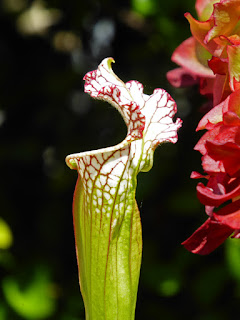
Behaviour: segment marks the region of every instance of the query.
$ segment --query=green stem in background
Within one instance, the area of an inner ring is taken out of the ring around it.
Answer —
[[[143,94],[143,87],[139,82],[135,81],[124,83],[113,73],[111,66],[113,59],[107,58],[99,65],[98,69],[88,73],[85,77],[85,89],[92,97],[105,100],[112,104],[122,115],[128,129],[127,137],[116,146],[70,155],[65,159],[69,167],[78,171],[78,179],[74,195],[73,210],[76,249],[79,271],[80,286],[85,306],[87,320],[133,320],[135,316],[135,310],[142,252],[142,243],[141,224],[139,212],[135,199],[138,171],[149,171],[152,167],[154,150],[160,143],[168,141],[175,143],[177,139],[177,131],[181,124],[180,118],[173,124],[172,119],[176,112],[176,104],[167,92],[157,88],[151,96]]]

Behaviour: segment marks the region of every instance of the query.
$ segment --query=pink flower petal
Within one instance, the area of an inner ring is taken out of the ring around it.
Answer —
[[[197,0],[195,5],[198,16],[202,22],[209,19],[212,13],[213,9],[213,4],[217,2],[219,2],[219,0]]]
[[[188,70],[181,67],[172,70],[168,72],[166,76],[168,80],[171,85],[178,88],[181,87],[185,87],[197,84],[199,83],[199,77],[196,75],[189,73],[189,71]]]
[[[214,75],[212,71],[208,66],[207,61],[212,56],[201,46],[200,46],[194,37],[190,37],[181,43],[174,52],[172,56],[172,61],[181,66],[185,69],[191,74],[201,77],[207,77],[214,78]]]

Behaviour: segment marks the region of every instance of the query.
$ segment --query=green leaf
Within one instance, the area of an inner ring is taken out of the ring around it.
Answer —
[[[1,218],[0,219],[0,249],[7,249],[12,245],[13,239],[12,231],[11,230],[7,223]]]
[[[240,281],[240,267],[239,269],[240,263],[240,246],[239,239],[228,239],[226,242],[226,257],[228,265],[228,267],[231,273],[236,280]]]
[[[132,6],[135,11],[143,15],[144,16],[150,15],[155,13],[156,11],[156,4],[154,0],[132,0]]]
[[[3,320],[7,320],[6,311],[6,309],[3,304],[0,304],[0,319]]]
[[[45,269],[39,268],[35,273],[30,283],[27,283],[23,288],[20,284],[20,281],[12,277],[8,277],[3,280],[3,291],[6,299],[8,303],[12,308],[15,312],[25,319],[46,319],[54,313],[55,309],[55,300],[52,295],[51,289],[51,285],[47,271]]]
[[[146,286],[148,286],[158,294],[161,296],[170,297],[175,295],[179,293],[182,283],[181,277],[178,268],[174,267],[173,267],[169,264],[158,264],[154,265],[152,264],[148,266],[147,266],[144,273],[143,279],[146,284]]]

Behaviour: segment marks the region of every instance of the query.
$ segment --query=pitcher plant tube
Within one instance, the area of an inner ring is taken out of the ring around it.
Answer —
[[[107,101],[119,111],[127,125],[127,136],[122,142],[114,146],[86,152],[72,154],[66,157],[67,166],[78,171],[78,178],[74,194],[73,209],[74,228],[80,287],[84,302],[87,320],[134,320],[141,261],[142,249],[142,236],[140,216],[135,197],[137,182],[137,175],[140,171],[145,172],[149,171],[153,164],[153,157],[154,151],[158,145],[164,142],[177,143],[177,131],[181,126],[182,121],[178,118],[174,124],[173,118],[177,110],[176,104],[169,94],[163,89],[155,89],[151,96],[144,94],[142,84],[136,81],[130,81],[125,83],[114,74],[111,65],[114,60],[110,58],[105,58],[97,69],[86,74],[84,78],[85,82],[85,92],[89,93],[91,97]]]

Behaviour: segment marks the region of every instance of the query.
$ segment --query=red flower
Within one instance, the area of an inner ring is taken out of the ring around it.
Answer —
[[[208,254],[216,248],[233,233],[233,237],[240,237],[240,119],[237,114],[232,111],[223,112],[222,121],[215,124],[210,123],[212,111],[205,116],[208,120],[206,126],[212,128],[204,134],[194,148],[202,153],[202,166],[207,175],[208,182],[206,186],[200,182],[197,187],[197,195],[200,202],[205,205],[205,211],[209,217],[205,223],[198,229],[193,234],[190,238],[183,242],[184,247],[193,253],[204,254]],[[194,172],[191,178],[202,178],[202,176]],[[233,104],[225,103],[225,109],[233,107]],[[220,205],[220,209],[216,210]]]
[[[192,37],[184,41],[173,53],[172,60],[181,67],[171,71],[166,75],[171,84],[177,87],[200,83],[200,93],[210,98],[213,108],[201,119],[196,130],[208,129],[194,148],[202,154],[202,166],[207,175],[204,177],[196,172],[192,173],[192,178],[204,178],[208,180],[207,184],[199,183],[197,187],[197,195],[201,203],[205,205],[205,210],[208,216],[206,222],[198,229],[183,244],[189,251],[200,254],[208,254],[217,247],[232,234],[236,238],[240,238],[240,117],[240,28],[239,24],[240,16],[240,0],[196,0],[196,9],[199,20],[193,18],[190,13],[184,14],[190,24]]]
[[[213,0],[198,0],[196,3],[196,8],[198,15],[199,21],[193,18],[189,12],[184,15],[189,21],[192,34],[192,37],[184,41],[175,51],[172,56],[172,60],[182,67],[168,72],[167,77],[170,83],[176,87],[194,84],[197,80],[200,84],[200,93],[206,95],[213,97],[213,107],[225,99],[231,92],[240,89],[240,83],[239,73],[240,63],[240,28],[238,27],[240,12],[240,0],[223,0],[219,1]]]
[[[201,202],[205,204],[206,212],[209,217],[189,238],[182,243],[186,249],[192,252],[204,255],[210,253],[220,245],[233,233],[232,237],[239,238],[240,236],[240,198],[240,178],[231,179],[226,174],[220,173],[209,179],[207,186],[199,183],[197,187],[198,197]],[[226,205],[217,211],[213,210],[219,205],[224,204]],[[227,204],[225,203],[229,200],[236,200]]]

